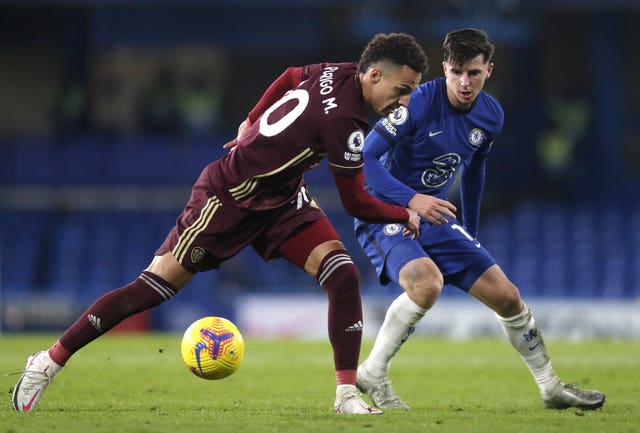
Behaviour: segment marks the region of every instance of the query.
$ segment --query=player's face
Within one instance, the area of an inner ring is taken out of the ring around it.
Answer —
[[[371,86],[368,95],[368,103],[372,110],[377,114],[384,117],[388,115],[401,105],[407,107],[410,95],[417,87],[421,79],[421,73],[415,71],[407,66],[398,67],[394,65],[384,68],[372,67],[366,74]]]
[[[483,88],[486,79],[490,77],[493,67],[493,63],[485,63],[483,55],[481,54],[469,60],[459,67],[448,62],[443,62],[443,66],[446,79],[447,93],[449,101],[455,108],[463,110],[470,108],[478,95]]]

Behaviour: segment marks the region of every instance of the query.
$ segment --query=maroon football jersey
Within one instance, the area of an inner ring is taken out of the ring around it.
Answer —
[[[364,143],[364,135],[368,128],[365,103],[357,75],[357,63],[322,63],[303,67],[300,86],[291,90],[264,112],[253,124],[231,152],[211,165],[213,189],[220,192],[223,187],[225,196],[230,195],[238,206],[258,210],[271,209],[293,200],[303,184],[303,173],[326,156],[331,170],[340,174],[355,175],[362,169],[363,162],[361,153]]]

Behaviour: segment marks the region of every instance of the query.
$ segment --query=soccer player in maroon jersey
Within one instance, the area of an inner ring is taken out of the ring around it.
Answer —
[[[377,34],[365,48],[358,63],[325,63],[289,68],[270,86],[239,128],[238,137],[223,147],[231,149],[227,155],[207,165],[194,185],[188,202],[150,264],[135,281],[100,296],[48,350],[38,352],[28,358],[26,368],[13,392],[13,407],[20,412],[33,410],[53,377],[74,353],[112,328],[127,317],[158,305],[176,294],[196,273],[216,268],[250,244],[265,260],[283,257],[308,273],[325,289],[328,299],[328,334],[333,348],[337,387],[334,409],[337,413],[360,414],[382,413],[364,402],[356,391],[355,383],[362,333],[362,314],[359,273],[339,236],[315,200],[309,195],[303,176],[305,171],[316,166],[322,158],[327,157],[344,207],[348,214],[368,222],[395,222],[404,224],[407,234],[417,235],[420,219],[414,211],[379,201],[365,191],[362,171],[363,163],[361,153],[368,124],[365,117],[369,110],[384,117],[401,105],[405,106],[427,67],[427,59],[422,49],[410,34]]]

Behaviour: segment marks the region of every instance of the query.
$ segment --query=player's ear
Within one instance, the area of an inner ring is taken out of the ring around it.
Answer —
[[[375,66],[373,66],[369,71],[371,80],[374,84],[379,82],[381,79],[382,75],[382,71],[379,67]]]
[[[490,62],[487,68],[487,78],[489,78],[490,77],[494,67],[494,64]]]

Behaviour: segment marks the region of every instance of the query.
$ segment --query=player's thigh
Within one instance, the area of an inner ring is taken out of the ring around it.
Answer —
[[[338,233],[327,218],[323,218],[303,225],[279,246],[279,251],[282,256],[297,266],[303,269],[311,276],[315,278],[323,259],[332,251],[345,249]]]
[[[495,264],[495,260],[491,255],[477,240],[473,238],[460,226],[456,222],[437,226],[421,226],[420,242],[430,258],[434,261],[443,275],[445,284],[451,284],[467,292],[471,287],[486,270]]]
[[[278,210],[277,218],[269,224],[251,244],[263,259],[270,260],[281,257],[285,258],[314,277],[322,259],[331,251],[345,248],[339,235],[315,200],[315,199],[295,202]]]
[[[392,281],[400,286],[399,275],[400,271],[406,264],[415,259],[428,257],[417,241],[403,235],[403,226],[397,223],[383,224],[371,224],[356,220],[355,229],[356,238],[378,274],[381,284],[385,285]]]
[[[222,262],[234,256],[248,245],[274,222],[278,219],[279,215],[277,211],[267,211],[257,212],[225,204],[215,195],[211,195],[205,190],[201,188],[194,188],[189,201],[177,219],[175,225],[169,233],[162,244],[156,251],[155,256],[163,256],[169,251],[188,272],[194,273],[217,269]]]
[[[195,273],[189,271],[177,261],[171,252],[167,252],[161,255],[156,255],[146,270],[160,277],[171,284],[176,288],[179,289],[183,287],[190,281],[194,274]]]
[[[405,237],[393,245],[385,254],[385,271],[390,280],[394,281],[407,291],[421,290],[425,285],[441,287],[443,278],[435,263],[428,256],[418,241]]]
[[[439,293],[444,283],[442,274],[432,259],[425,255],[424,256],[415,258],[411,260],[401,267],[398,273],[398,277],[401,287],[411,294],[411,292],[422,292],[426,291]]]

